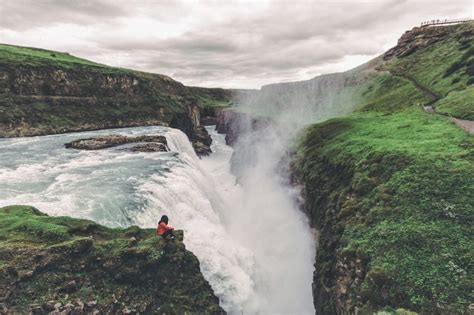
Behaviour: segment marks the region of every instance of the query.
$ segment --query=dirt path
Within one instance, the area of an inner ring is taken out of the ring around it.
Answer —
[[[392,75],[400,77],[405,79],[409,81],[419,90],[431,99],[423,105],[423,108],[426,112],[434,114],[441,115],[446,117],[450,117],[453,122],[460,128],[472,135],[474,135],[474,121],[461,119],[452,117],[436,112],[435,108],[433,104],[437,102],[440,98],[440,96],[423,85],[419,83],[416,79],[410,76],[403,73],[392,73]]]
[[[473,135],[474,135],[474,121],[469,120],[465,120],[456,118],[452,118],[452,121],[459,127],[463,129],[469,133]]]

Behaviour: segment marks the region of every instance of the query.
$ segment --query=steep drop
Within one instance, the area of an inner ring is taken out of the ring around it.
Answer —
[[[292,190],[285,187],[277,174],[272,174],[272,168],[254,168],[251,164],[246,174],[238,180],[230,171],[230,161],[234,150],[224,143],[224,137],[209,129],[214,141],[212,147],[214,154],[199,160],[185,134],[178,130],[160,127],[141,127],[26,138],[0,139],[1,152],[0,179],[4,184],[0,193],[0,205],[19,204],[30,204],[51,215],[64,215],[90,219],[112,227],[124,227],[136,224],[142,227],[154,227],[162,214],[168,214],[172,225],[184,230],[186,246],[199,258],[201,270],[220,300],[221,306],[230,314],[249,314],[288,313],[309,314],[314,313],[311,294],[311,277],[314,253],[312,239],[304,217],[294,206]],[[101,134],[116,134],[132,136],[147,134],[164,134],[171,152],[139,153],[124,151],[119,147],[95,151],[81,151],[66,149],[62,145],[72,140]]]

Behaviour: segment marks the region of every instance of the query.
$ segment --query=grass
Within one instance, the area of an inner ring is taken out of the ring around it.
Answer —
[[[473,27],[473,23],[457,27],[443,40],[382,66],[392,74],[381,72],[350,88],[351,100],[356,103],[357,111],[345,117],[330,120],[310,127],[301,135],[293,162],[295,173],[305,186],[306,209],[314,226],[318,228],[320,237],[316,261],[317,270],[314,281],[316,302],[320,313],[333,313],[336,299],[350,312],[357,307],[360,313],[405,314],[412,312],[427,314],[467,314],[473,288],[473,230],[470,223],[474,217],[474,138],[451,122],[447,117],[424,112],[420,107],[431,99],[418,90],[413,83],[404,77],[412,78],[440,96],[434,107],[441,114],[473,120],[474,98],[471,80],[472,41],[466,41],[466,36]],[[336,290],[347,276],[351,279],[350,284],[335,297]],[[361,274],[357,274],[350,266],[356,266]]]
[[[474,120],[474,85],[463,90],[459,91],[453,91],[436,103],[436,111],[439,113],[451,116],[469,120]]]
[[[419,50],[408,56],[400,58],[389,64],[386,68],[392,72],[410,76],[432,91],[440,97],[440,101],[434,104],[437,110],[440,105],[440,112],[445,114],[464,119],[472,119],[472,112],[474,108],[472,101],[472,85],[474,82],[474,51],[472,29],[474,29],[474,23],[468,23],[453,27],[450,35],[445,39]],[[470,31],[472,35],[465,35],[469,33]]]
[[[8,313],[22,314],[31,312],[31,306],[40,305],[52,300],[53,305],[59,301],[63,304],[74,303],[79,299],[84,302],[97,301],[97,309],[106,313],[117,313],[116,300],[120,301],[120,309],[127,307],[141,313],[148,313],[160,309],[160,313],[177,313],[184,314],[189,311],[202,314],[218,314],[221,310],[211,288],[201,275],[197,258],[185,249],[182,239],[182,231],[175,231],[177,239],[167,241],[154,235],[154,229],[143,229],[133,226],[126,229],[105,227],[88,220],[81,220],[68,217],[50,217],[29,206],[16,205],[0,208],[0,287],[6,287],[13,283],[20,283],[9,287],[9,297],[3,301]],[[78,285],[68,289],[68,284],[72,281]]]
[[[232,93],[231,91],[219,88],[210,88],[192,87],[188,87],[189,91],[193,95],[194,99],[200,107],[206,109],[221,108],[230,107],[232,104]]]
[[[360,92],[360,96],[357,101],[357,108],[363,111],[391,112],[401,110],[414,105],[419,107],[429,100],[425,95],[418,90],[408,81],[388,74],[382,74],[375,77],[365,84]]]
[[[130,74],[134,72],[130,70],[112,67],[103,64],[97,63],[71,55],[65,52],[60,52],[36,48],[10,45],[6,44],[0,44],[0,65],[2,64],[28,66],[52,66],[69,70],[78,68],[79,67],[88,67],[100,72]]]
[[[88,220],[81,220],[68,217],[50,217],[42,213],[38,210],[29,206],[16,205],[0,208],[0,241],[5,242],[4,244],[22,243],[42,247],[74,240],[75,238],[93,234],[101,238],[109,237],[112,238],[119,234],[120,229],[109,229]]]
[[[474,218],[474,178],[468,174],[474,174],[474,139],[445,119],[428,114],[417,108],[410,108],[390,115],[375,113],[358,113],[311,127],[303,137],[298,150],[296,169],[303,177],[307,186],[321,198],[311,206],[318,207],[318,217],[313,218],[315,225],[334,224],[343,231],[340,237],[336,257],[331,256],[330,249],[325,247],[326,236],[322,235],[317,264],[331,271],[333,259],[349,256],[364,257],[367,261],[367,275],[358,289],[362,304],[383,307],[387,301],[380,300],[380,290],[388,290],[389,306],[401,307],[420,312],[436,314],[440,312],[439,304],[447,313],[462,313],[469,303],[473,280],[472,275],[472,241],[473,231],[470,224]],[[335,218],[329,214],[335,210]]]
[[[230,105],[232,96],[229,90],[187,87],[167,76],[111,67],[75,57],[69,54],[41,49],[0,44],[0,67],[7,75],[4,84],[0,86],[6,92],[0,96],[0,123],[3,136],[25,136],[73,131],[154,124],[174,124],[179,120],[187,119],[183,114],[187,113],[189,105],[195,102],[203,108],[226,107]],[[20,81],[18,72],[23,77]]]

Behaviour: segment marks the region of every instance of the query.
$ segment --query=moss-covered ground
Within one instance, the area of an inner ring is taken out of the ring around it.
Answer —
[[[168,241],[154,235],[153,229],[141,229],[134,227],[123,229],[106,228],[91,221],[74,219],[67,217],[50,217],[30,206],[8,206],[0,209],[0,294],[2,298],[1,311],[8,313],[46,313],[54,310],[54,305],[61,302],[61,306],[55,311],[67,311],[69,302],[69,311],[73,308],[80,313],[90,313],[97,311],[104,313],[121,313],[125,310],[135,312],[161,314],[223,313],[209,285],[202,276],[197,258],[185,248],[181,237]]]
[[[25,66],[52,66],[64,69],[76,69],[79,67],[93,67],[96,71],[100,71],[105,73],[128,74],[132,73],[132,71],[125,69],[111,67],[106,65],[94,62],[74,56],[66,52],[53,51],[39,48],[27,47],[4,44],[0,44],[0,59],[1,63]]]
[[[474,230],[472,226],[474,215],[474,138],[453,124],[448,117],[424,112],[421,106],[431,99],[402,75],[411,76],[438,95],[436,111],[457,117],[473,119],[473,91],[468,71],[470,42],[460,43],[459,38],[466,30],[463,25],[443,40],[385,65],[383,70],[389,68],[392,75],[385,72],[370,78],[356,94],[358,111],[345,117],[333,119],[310,127],[301,135],[293,161],[294,172],[305,186],[306,210],[313,224],[320,232],[314,279],[315,304],[318,311],[324,314],[341,313],[341,310],[366,314],[384,310],[392,315],[413,312],[424,314],[468,314],[474,288],[473,268],[474,252]],[[456,69],[448,70],[457,60],[468,60]]]

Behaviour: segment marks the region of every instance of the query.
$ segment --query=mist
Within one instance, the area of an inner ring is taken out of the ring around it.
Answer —
[[[232,159],[232,169],[242,189],[244,198],[233,201],[232,218],[229,222],[230,232],[236,239],[253,253],[257,270],[255,281],[256,289],[255,303],[262,314],[314,314],[312,291],[315,251],[315,231],[311,230],[308,220],[300,208],[300,191],[289,183],[290,173],[290,151],[298,135],[310,124],[345,114],[353,110],[352,94],[344,88],[351,84],[352,74],[341,73],[319,77],[304,82],[280,84],[265,86],[258,92],[237,94],[234,100],[235,111],[244,113],[243,118],[237,120],[239,132]]]

